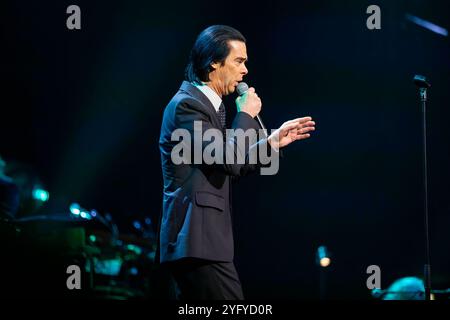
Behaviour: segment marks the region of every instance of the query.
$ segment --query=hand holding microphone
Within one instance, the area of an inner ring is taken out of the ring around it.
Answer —
[[[236,100],[236,104],[239,112],[245,112],[252,116],[253,118],[257,116],[261,110],[262,103],[261,100],[256,93],[253,87],[249,88],[245,82],[240,82],[237,87],[236,90],[239,96]]]
[[[245,112],[254,118],[256,118],[261,128],[263,129],[267,137],[267,131],[259,115],[261,110],[262,104],[261,100],[256,93],[253,87],[249,88],[245,82],[240,82],[237,87],[236,90],[239,96],[236,100],[236,104],[237,106],[238,112]]]

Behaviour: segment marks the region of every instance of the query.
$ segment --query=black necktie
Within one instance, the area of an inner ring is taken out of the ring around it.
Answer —
[[[222,131],[225,132],[226,126],[226,116],[225,107],[223,103],[222,102],[217,113],[218,117],[222,127]]]

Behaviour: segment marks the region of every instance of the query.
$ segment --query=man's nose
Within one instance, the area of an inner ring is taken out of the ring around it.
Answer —
[[[243,65],[243,69],[242,69],[241,73],[244,75],[248,74],[248,70],[245,65]]]

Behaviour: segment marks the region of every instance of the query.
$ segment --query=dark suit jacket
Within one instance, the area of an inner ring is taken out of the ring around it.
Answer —
[[[231,193],[230,176],[242,176],[258,168],[259,164],[249,164],[248,156],[260,146],[267,143],[267,139],[262,139],[251,146],[246,145],[244,149],[237,150],[236,139],[231,138],[223,142],[228,153],[230,146],[234,146],[235,153],[241,151],[246,155],[245,164],[215,164],[211,165],[201,164],[174,164],[171,159],[171,151],[180,141],[171,141],[172,132],[179,127],[187,130],[194,136],[194,121],[202,121],[202,131],[213,128],[220,130],[221,126],[216,111],[208,98],[198,89],[188,82],[184,81],[179,90],[166,107],[164,112],[159,142],[161,157],[164,186],[162,210],[159,233],[159,248],[160,262],[174,261],[186,257],[193,257],[217,261],[233,261],[233,240],[230,197]],[[256,120],[246,113],[238,112],[232,124],[233,129],[240,128],[244,130],[260,128]],[[206,147],[209,143],[203,143],[202,148]]]

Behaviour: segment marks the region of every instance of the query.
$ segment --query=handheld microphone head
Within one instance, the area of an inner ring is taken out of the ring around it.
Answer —
[[[422,88],[427,88],[431,87],[431,85],[428,80],[427,80],[425,76],[419,75],[415,75],[414,78],[414,82],[417,87]]]
[[[249,88],[247,84],[245,82],[241,82],[237,85],[236,90],[239,96],[241,96],[247,92]]]

